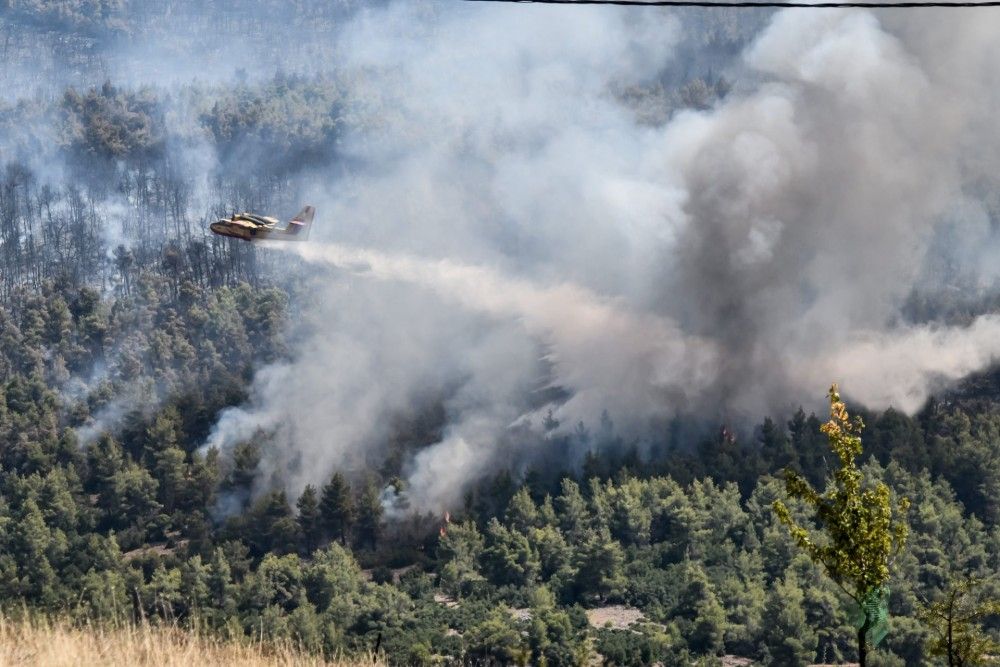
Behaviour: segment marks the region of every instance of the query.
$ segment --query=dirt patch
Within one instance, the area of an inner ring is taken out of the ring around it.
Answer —
[[[509,608],[508,610],[512,618],[516,621],[526,621],[532,619],[532,613],[530,608]]]
[[[400,583],[401,577],[410,571],[417,567],[416,563],[399,568],[392,569],[392,583],[397,585]]]
[[[643,621],[646,616],[638,609],[621,605],[612,605],[591,609],[586,611],[589,624],[596,628],[603,628],[608,627],[621,630],[627,629],[632,625]]]
[[[391,583],[398,585],[402,576],[411,570],[417,567],[416,563],[399,568],[391,569]],[[373,581],[375,568],[361,569],[361,576],[365,581]]]
[[[167,543],[162,543],[150,545],[131,550],[122,554],[123,561],[128,562],[139,557],[150,555],[156,555],[162,557],[173,555],[177,549],[186,547],[190,540],[180,540],[173,546],[168,546]]]
[[[433,598],[435,602],[449,608],[453,608],[459,606],[459,602],[450,596],[442,593],[435,593]]]

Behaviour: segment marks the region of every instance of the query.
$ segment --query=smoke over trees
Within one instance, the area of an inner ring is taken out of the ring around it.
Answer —
[[[208,445],[226,448],[261,426],[276,433],[268,466],[288,470],[291,489],[322,481],[332,468],[358,470],[393,449],[384,424],[404,417],[414,404],[440,403],[444,413],[439,440],[395,465],[417,506],[439,509],[461,497],[462,485],[497,463],[521,468],[559,448],[569,452],[562,465],[580,466],[589,446],[573,435],[578,424],[595,431],[605,410],[624,439],[650,451],[671,419],[742,421],[791,411],[804,391],[842,377],[846,392],[873,406],[916,411],[934,391],[991,362],[997,323],[992,315],[950,322],[907,319],[910,305],[969,279],[986,244],[962,254],[959,273],[940,272],[941,260],[955,251],[941,234],[953,226],[956,206],[972,212],[986,173],[960,150],[969,136],[985,134],[971,87],[923,63],[937,46],[909,24],[863,12],[779,13],[756,34],[735,33],[726,38],[739,45],[719,69],[736,84],[723,86],[714,70],[679,82],[676,73],[699,62],[681,17],[651,9],[642,23],[626,12],[552,12],[551,8],[442,12],[392,6],[360,14],[342,34],[343,70],[366,74],[345,80],[337,155],[358,170],[325,170],[325,186],[304,189],[333,222],[317,234],[342,246],[318,244],[303,251],[305,259],[337,269],[314,283],[316,308],[291,360],[258,374],[249,404],[222,415]],[[663,118],[652,121],[642,105],[671,83],[681,105],[662,100]],[[968,298],[989,293],[990,274],[979,272]],[[307,396],[327,396],[323,413],[310,412]],[[966,101],[946,109],[932,101],[945,97]],[[560,426],[545,430],[547,414]],[[385,387],[368,379],[392,377]]]
[[[781,489],[773,475],[787,465],[816,486],[828,476],[816,391],[835,379],[869,411],[865,471],[913,500],[912,533],[890,603],[900,624],[883,649],[887,660],[926,661],[916,599],[939,599],[969,572],[985,578],[996,569],[992,535],[998,521],[996,434],[997,273],[994,33],[986,15],[853,11],[683,11],[383,2],[243,2],[223,6],[176,0],[165,5],[132,2],[6,3],[0,20],[0,428],[0,598],[48,609],[79,598],[79,617],[111,618],[124,610],[236,634],[261,632],[323,653],[366,650],[380,637],[392,663],[499,660],[573,664],[594,648],[616,664],[678,663],[730,653],[772,663],[851,659],[854,631],[835,589],[795,552],[768,509]],[[208,234],[207,223],[241,209],[287,217],[307,202],[319,209],[312,241],[295,249],[252,246]],[[617,605],[644,616],[631,630],[587,619]]]

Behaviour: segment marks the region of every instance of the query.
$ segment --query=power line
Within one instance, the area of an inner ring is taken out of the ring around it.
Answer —
[[[681,7],[794,8],[885,8],[889,9],[916,8],[955,8],[1000,7],[1000,0],[993,0],[958,2],[947,2],[934,0],[922,2],[818,2],[814,3],[789,1],[727,1],[713,2],[709,0],[526,0],[464,0],[469,2],[580,5],[654,6]]]

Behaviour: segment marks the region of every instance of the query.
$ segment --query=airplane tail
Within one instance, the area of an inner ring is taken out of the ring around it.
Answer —
[[[288,234],[298,237],[296,240],[307,240],[315,212],[315,207],[307,205],[293,218],[289,222],[286,230]]]

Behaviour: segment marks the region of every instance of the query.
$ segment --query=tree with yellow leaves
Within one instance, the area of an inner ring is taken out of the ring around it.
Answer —
[[[910,502],[904,498],[899,501],[898,510],[894,512],[889,488],[883,482],[867,485],[855,460],[862,452],[861,431],[864,425],[860,417],[851,418],[835,384],[829,390],[830,418],[821,428],[840,464],[834,475],[833,482],[824,493],[817,492],[801,475],[790,469],[783,471],[788,496],[801,500],[813,509],[817,522],[826,534],[825,538],[814,537],[808,529],[798,524],[783,501],[774,501],[773,508],[780,521],[787,526],[795,542],[815,562],[820,565],[837,585],[859,605],[861,619],[857,636],[860,667],[865,667],[869,641],[880,641],[885,631],[885,604],[891,561],[905,543],[908,530],[906,523],[900,516],[906,512]]]

